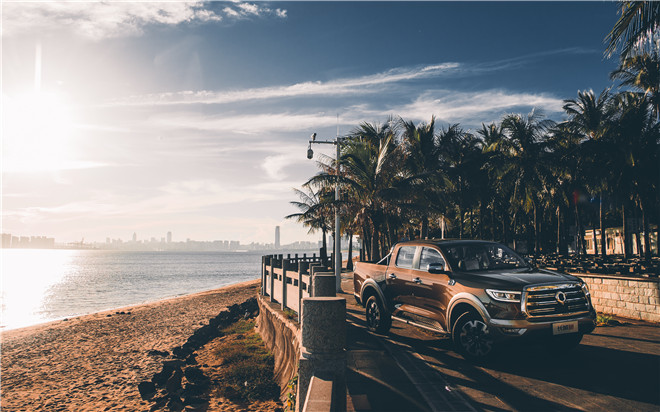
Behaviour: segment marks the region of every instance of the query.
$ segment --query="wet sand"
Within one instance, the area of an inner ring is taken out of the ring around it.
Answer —
[[[139,382],[150,379],[162,366],[163,357],[151,351],[166,351],[171,353],[173,347],[182,345],[195,330],[232,304],[239,304],[258,293],[259,279],[214,290],[48,323],[1,333],[1,407],[3,411],[148,411],[153,403],[141,399],[137,386]]]

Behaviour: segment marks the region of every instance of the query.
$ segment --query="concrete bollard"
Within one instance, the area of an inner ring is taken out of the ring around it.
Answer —
[[[312,290],[310,296],[317,297],[332,297],[336,296],[335,276],[333,272],[316,272],[312,279]]]
[[[346,355],[345,351],[346,335],[345,317],[346,313],[346,299],[337,297],[315,297],[301,299],[301,353],[298,369],[298,390],[296,407],[297,411],[302,411],[312,377],[316,375],[330,377],[333,381],[333,387],[342,392],[333,397],[340,403],[335,410],[345,410],[346,405],[345,382]]]

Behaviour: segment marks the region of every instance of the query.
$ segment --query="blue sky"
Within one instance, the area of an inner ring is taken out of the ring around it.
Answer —
[[[542,111],[551,119],[562,120],[561,100],[574,97],[578,90],[592,89],[597,92],[612,85],[608,77],[617,61],[603,59],[603,39],[618,17],[615,2],[126,2],[120,3],[2,2],[2,135],[3,139],[2,230],[17,235],[54,235],[59,241],[129,239],[135,231],[139,239],[160,238],[172,230],[175,240],[239,240],[243,242],[273,242],[275,225],[282,225],[282,242],[320,238],[306,236],[306,229],[282,218],[295,211],[288,202],[295,199],[292,190],[316,172],[314,163],[306,159],[307,140],[312,131],[327,139],[347,132],[362,122],[382,122],[392,115],[419,122],[435,116],[440,127],[456,122],[472,130],[512,112]]]

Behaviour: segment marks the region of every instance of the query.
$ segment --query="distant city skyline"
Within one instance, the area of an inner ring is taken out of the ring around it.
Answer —
[[[274,226],[281,226],[281,244],[302,240],[317,242],[322,235],[283,217],[298,211],[288,202],[298,200],[293,192],[318,171],[315,162],[306,159],[307,139],[315,131],[321,139],[345,134],[363,122],[383,122],[393,115],[418,123],[435,117],[437,129],[456,123],[472,131],[511,112],[543,111],[550,119],[561,120],[563,99],[575,98],[578,90],[592,89],[597,93],[611,85],[609,74],[616,66],[616,59],[603,59],[603,39],[617,20],[616,2],[129,2],[2,2],[2,231],[30,236],[45,233],[64,242],[102,242],[107,238],[130,238],[135,231],[140,237],[161,239],[170,230],[176,239],[237,239],[244,243],[272,243]],[[332,147],[318,147],[316,154],[334,156]]]

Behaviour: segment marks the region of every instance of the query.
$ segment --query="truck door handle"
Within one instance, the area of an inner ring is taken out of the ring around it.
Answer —
[[[417,277],[413,279],[413,282],[418,284],[422,284],[422,280],[418,277]]]
[[[397,276],[393,273],[391,274],[390,274],[387,276],[391,279],[397,279]]]

